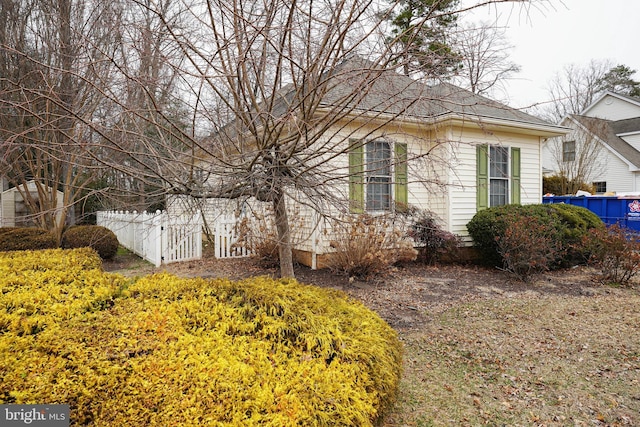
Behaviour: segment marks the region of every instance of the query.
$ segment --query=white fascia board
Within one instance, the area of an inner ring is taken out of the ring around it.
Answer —
[[[616,134],[616,136],[620,137],[620,138],[628,136],[632,136],[640,134],[640,130],[636,131],[628,132],[624,133]]]
[[[540,124],[527,122],[488,117],[482,117],[480,121],[483,125],[489,125],[506,130],[510,130],[519,133],[531,134],[547,138],[549,137],[562,136],[570,132],[570,129],[565,126]]]
[[[523,134],[537,135],[545,138],[566,135],[571,129],[563,126],[542,124],[484,116],[462,115],[458,113],[449,113],[434,117],[420,117],[412,116],[408,117],[404,116],[378,112],[362,112],[354,116],[355,120],[359,117],[389,121],[397,120],[410,125],[422,126],[426,124],[434,126],[438,124],[448,124],[465,126],[493,131],[500,130]]]

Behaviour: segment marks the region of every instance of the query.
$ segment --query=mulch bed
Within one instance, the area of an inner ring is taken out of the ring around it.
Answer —
[[[592,296],[616,292],[615,288],[598,284],[591,269],[582,267],[547,273],[529,282],[518,281],[503,271],[471,265],[436,265],[408,264],[396,268],[387,275],[367,281],[351,280],[345,276],[337,275],[327,269],[313,270],[304,266],[295,266],[296,277],[299,282],[341,290],[374,310],[393,327],[398,330],[412,330],[429,321],[430,316],[458,303],[483,298],[511,298],[523,296],[530,297],[545,294],[573,296]],[[105,270],[132,276],[139,276],[164,271],[184,277],[227,278],[234,280],[263,275],[278,277],[277,268],[265,268],[249,258],[219,260],[210,256],[201,260],[164,265],[158,268],[142,262],[136,255],[126,254],[104,263]]]

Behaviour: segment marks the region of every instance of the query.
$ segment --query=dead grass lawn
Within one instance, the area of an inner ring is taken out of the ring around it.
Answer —
[[[296,274],[302,282],[344,290],[376,311],[396,329],[405,347],[405,369],[398,403],[384,420],[384,427],[418,426],[640,426],[640,283],[633,289],[612,288],[594,283],[590,269],[573,269],[546,275],[531,283],[516,282],[496,270],[459,266],[406,266],[383,280],[372,283],[352,283],[325,270],[300,269]],[[217,260],[209,258],[201,261],[175,264],[160,268],[182,276],[227,277],[234,279],[268,273],[246,260]],[[124,256],[107,266],[130,275],[143,275],[157,270],[150,266],[143,267]]]
[[[620,290],[614,294],[591,297],[569,296],[545,296],[533,298],[489,299],[456,305],[438,314],[420,330],[401,334],[405,347],[405,368],[398,405],[385,420],[385,426],[501,426],[613,426],[640,425],[640,297],[636,291]]]

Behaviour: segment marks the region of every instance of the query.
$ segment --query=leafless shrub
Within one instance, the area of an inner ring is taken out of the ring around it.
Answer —
[[[336,251],[329,256],[328,266],[331,270],[339,274],[345,274],[351,277],[366,279],[386,273],[395,263],[415,260],[418,253],[413,247],[412,243],[401,230],[395,227],[388,217],[376,217],[368,215],[360,215],[347,224],[337,240],[333,241],[331,245]]]
[[[505,219],[506,227],[504,233],[496,238],[498,251],[502,258],[504,270],[512,274],[520,280],[527,281],[534,275],[549,270],[557,258],[561,248],[557,235],[559,231],[552,224],[532,215],[513,215]]]
[[[632,279],[640,273],[640,238],[634,234],[630,234],[628,230],[617,225],[610,226],[607,230],[599,229],[593,229],[590,234],[584,237],[583,242],[584,247],[589,251],[590,255],[588,264],[600,270],[600,278],[603,283],[625,286],[629,285]]]

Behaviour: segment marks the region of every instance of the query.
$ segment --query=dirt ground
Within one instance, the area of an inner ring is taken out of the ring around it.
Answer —
[[[359,300],[376,312],[398,331],[408,331],[419,328],[433,315],[461,302],[476,300],[480,298],[498,298],[535,297],[539,295],[593,296],[619,292],[616,288],[599,284],[594,278],[593,271],[586,267],[581,267],[544,274],[527,283],[520,282],[500,270],[468,265],[442,265],[432,266],[417,264],[396,267],[389,275],[366,282],[354,280],[334,274],[329,269],[313,270],[304,266],[296,266],[296,278],[299,282],[338,289]],[[227,278],[234,280],[261,275],[277,277],[277,270],[262,267],[250,258],[220,260],[210,256],[201,260],[164,265],[156,268],[131,254],[123,254],[104,264],[105,270],[131,276],[138,276],[164,271],[184,277]]]

